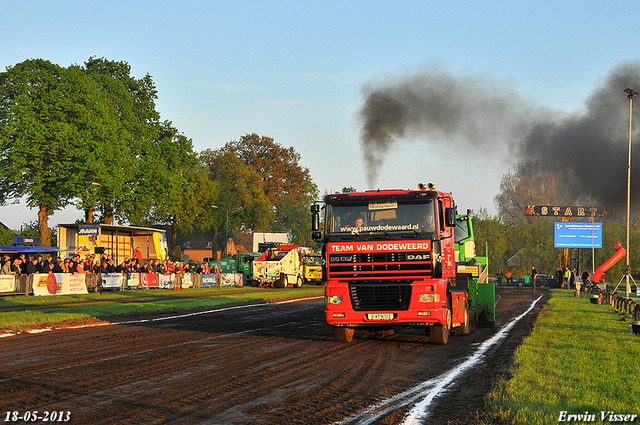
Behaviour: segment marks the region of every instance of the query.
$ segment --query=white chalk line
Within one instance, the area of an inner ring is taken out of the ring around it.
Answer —
[[[412,404],[417,400],[423,398],[420,402],[413,407],[403,421],[403,425],[409,425],[418,424],[422,420],[427,418],[429,414],[429,408],[433,400],[439,396],[461,375],[472,367],[479,363],[490,348],[505,338],[512,328],[533,309],[535,305],[542,297],[542,295],[532,302],[526,311],[501,328],[494,336],[480,344],[478,350],[456,367],[440,375],[392,397],[382,401],[335,424],[345,424],[356,422],[360,425],[365,425],[373,423],[395,409]]]
[[[207,314],[217,313],[237,309],[251,308],[264,306],[285,304],[309,300],[322,299],[324,296],[319,296],[274,302],[270,302],[246,305],[234,306],[209,310],[155,318],[115,322],[107,322],[73,326],[57,327],[53,327],[0,334],[0,338],[10,337],[22,334],[37,334],[56,330],[79,329],[106,326],[146,323],[190,317]]]

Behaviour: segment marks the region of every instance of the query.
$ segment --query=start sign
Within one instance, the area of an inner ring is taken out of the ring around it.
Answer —
[[[530,216],[535,216],[572,217],[593,217],[608,216],[609,214],[603,209],[599,207],[569,206],[542,206],[530,205],[526,207],[525,215]]]

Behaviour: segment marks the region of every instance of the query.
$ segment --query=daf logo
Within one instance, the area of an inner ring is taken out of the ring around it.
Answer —
[[[352,256],[350,255],[331,255],[329,258],[329,262],[333,263],[337,263],[352,262],[353,260]]]
[[[428,254],[407,254],[407,261],[419,261],[428,260],[430,259],[430,255]]]

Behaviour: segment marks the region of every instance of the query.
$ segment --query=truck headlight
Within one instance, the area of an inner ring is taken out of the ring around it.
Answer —
[[[440,294],[420,294],[419,302],[427,303],[427,302],[431,303],[440,301]]]
[[[325,304],[342,304],[342,296],[325,296]]]

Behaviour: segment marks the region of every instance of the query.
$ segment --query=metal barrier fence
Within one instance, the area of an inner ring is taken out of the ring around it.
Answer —
[[[589,288],[589,292],[593,295],[597,296],[601,296],[603,304],[611,305],[619,312],[621,312],[632,315],[634,321],[640,320],[640,305],[636,300],[619,296],[618,292],[612,292],[608,290],[604,290],[596,285],[594,285]]]
[[[248,279],[245,275],[231,273],[218,275],[193,273],[181,274],[135,273],[131,274],[84,274],[84,284],[87,292],[99,292],[111,290],[180,289],[219,286],[242,286],[248,284]],[[42,294],[43,290],[34,291],[34,286],[41,286],[42,281],[49,275],[34,274],[36,275],[4,275],[0,280],[0,296],[25,295],[51,295],[60,293],[55,291]],[[72,276],[67,274],[64,276]]]

